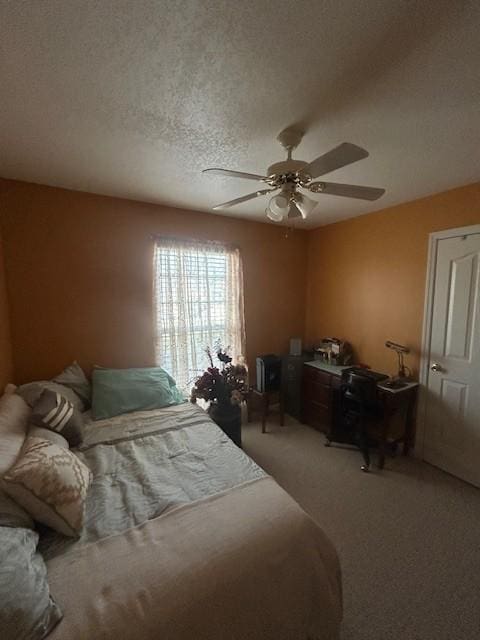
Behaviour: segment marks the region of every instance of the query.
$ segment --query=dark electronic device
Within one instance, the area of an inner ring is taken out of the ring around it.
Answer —
[[[266,354],[256,358],[256,383],[257,391],[261,393],[280,390],[281,378],[281,358],[273,354]]]
[[[351,373],[359,376],[363,376],[370,379],[375,381],[377,383],[387,379],[389,376],[386,374],[381,373],[362,367],[352,367],[348,369],[345,369],[343,373]]]
[[[400,389],[405,387],[409,384],[408,383],[398,379],[393,379],[383,383],[382,386],[392,389]]]

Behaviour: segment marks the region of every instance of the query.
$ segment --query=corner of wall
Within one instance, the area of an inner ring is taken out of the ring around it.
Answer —
[[[306,251],[306,264],[304,286],[305,305],[304,306],[304,342],[305,346],[309,345],[311,339],[310,330],[309,314],[311,293],[310,292],[311,288],[310,286],[311,282],[310,273],[312,267],[311,262],[310,249],[311,251],[312,234],[317,230],[313,229],[306,230],[306,239],[305,243]]]
[[[6,384],[12,381],[13,369],[13,365],[10,326],[9,310],[4,261],[2,236],[0,223],[0,394]]]
[[[411,351],[408,364],[413,370],[418,370],[423,316],[429,233],[445,229],[472,225],[480,223],[480,183],[475,183],[313,229],[308,231],[305,330],[307,343],[323,335],[335,335],[351,343],[359,360],[381,371],[395,373],[396,364],[391,352],[384,348],[385,341],[390,340],[408,345]]]

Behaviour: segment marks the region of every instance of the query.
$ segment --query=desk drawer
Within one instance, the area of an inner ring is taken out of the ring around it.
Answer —
[[[304,380],[312,381],[329,386],[331,385],[332,375],[326,372],[320,370],[308,365],[304,365]]]
[[[304,402],[318,402],[328,407],[331,406],[332,398],[332,388],[328,386],[311,379],[307,379],[304,383]]]

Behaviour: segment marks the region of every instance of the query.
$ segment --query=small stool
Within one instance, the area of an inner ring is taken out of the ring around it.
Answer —
[[[252,422],[252,416],[255,411],[261,411],[262,417],[262,433],[266,433],[266,424],[269,414],[270,406],[277,404],[279,405],[280,425],[284,426],[284,412],[283,399],[281,391],[271,391],[261,392],[254,388],[251,388],[249,392],[247,403],[248,422]]]

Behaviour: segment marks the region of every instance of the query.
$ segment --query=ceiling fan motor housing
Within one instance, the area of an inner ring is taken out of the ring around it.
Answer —
[[[268,182],[273,185],[280,185],[291,182],[291,183],[295,184],[306,183],[311,179],[304,174],[302,174],[302,169],[307,166],[308,162],[297,160],[289,159],[284,161],[273,164],[267,168],[268,176],[273,179]]]
[[[269,176],[275,174],[295,173],[302,170],[308,163],[304,161],[291,159],[272,164],[273,165],[269,166],[267,172]]]

